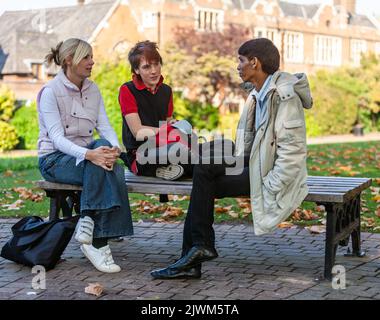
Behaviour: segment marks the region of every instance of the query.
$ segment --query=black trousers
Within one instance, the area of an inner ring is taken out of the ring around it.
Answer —
[[[190,202],[185,222],[183,234],[183,238],[182,255],[185,255],[195,245],[204,246],[215,248],[215,235],[213,227],[214,217],[214,203],[216,198],[246,196],[250,196],[250,184],[248,163],[248,159],[244,159],[244,168],[239,175],[226,175],[226,169],[228,166],[224,164],[203,164],[195,165],[193,169],[193,184]]]

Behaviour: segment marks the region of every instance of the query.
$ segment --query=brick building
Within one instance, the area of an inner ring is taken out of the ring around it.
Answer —
[[[135,41],[149,39],[157,42],[162,46],[172,39],[172,29],[177,26],[188,26],[200,32],[221,32],[230,23],[250,28],[253,37],[267,37],[274,41],[282,53],[282,68],[291,72],[301,71],[312,72],[319,68],[333,68],[345,65],[359,65],[361,54],[370,51],[380,54],[380,23],[372,17],[357,14],[355,10],[356,0],[333,0],[331,4],[302,5],[276,0],[94,0],[90,1],[78,0],[77,6],[36,10],[5,12],[0,18],[0,83],[5,83],[15,91],[19,99],[34,99],[35,94],[44,82],[55,73],[54,69],[47,70],[43,65],[43,58],[52,46],[60,41],[69,37],[79,37],[88,41],[93,45],[96,60],[106,59],[125,54]]]

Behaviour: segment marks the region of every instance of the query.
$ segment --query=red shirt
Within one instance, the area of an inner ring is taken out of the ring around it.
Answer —
[[[138,107],[135,98],[127,86],[123,85],[120,89],[119,100],[120,105],[123,116],[134,113],[138,113]],[[154,91],[147,87],[146,86],[143,81],[139,79],[136,75],[132,75],[132,80],[135,87],[139,90],[146,90],[155,95],[162,84],[164,79],[161,75],[159,82],[156,87]],[[167,118],[172,117],[173,111],[173,95],[171,95],[168,107],[168,113]]]

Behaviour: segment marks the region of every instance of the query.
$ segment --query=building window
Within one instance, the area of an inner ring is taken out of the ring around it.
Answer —
[[[301,63],[303,63],[304,59],[304,44],[303,35],[302,33],[290,32],[285,32],[284,39],[284,58],[286,62]]]
[[[42,80],[44,77],[44,72],[42,63],[31,63],[31,68],[34,79]]]
[[[367,52],[367,42],[364,40],[351,40],[351,59],[352,63],[356,66],[360,66],[362,55],[362,54]]]
[[[254,32],[255,38],[266,38],[270,40],[277,46],[281,45],[280,44],[280,39],[279,34],[276,29],[266,28],[255,28]]]
[[[220,10],[208,10],[210,9],[204,10],[202,9],[197,11],[197,30],[201,31],[205,31],[218,32],[223,30],[224,13]]]
[[[154,28],[156,25],[156,14],[153,12],[143,12],[142,15],[142,27],[145,28]]]
[[[315,60],[315,64],[319,65],[334,66],[340,66],[342,63],[342,39],[337,37],[321,36],[315,36],[314,52]]]

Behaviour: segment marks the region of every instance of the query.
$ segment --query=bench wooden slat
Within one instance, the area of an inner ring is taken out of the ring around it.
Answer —
[[[330,190],[334,190],[349,191],[353,189],[360,188],[360,186],[312,186],[308,185],[308,186],[310,190],[315,190],[317,189],[329,191]]]
[[[358,177],[350,177],[332,176],[308,176],[308,180],[314,179],[316,180],[320,179],[329,180],[346,180],[348,179],[353,181],[357,180],[362,181],[366,181],[367,179],[368,178]]]
[[[49,190],[58,190],[77,191],[82,190],[82,188],[81,186],[65,184],[49,182],[48,181],[40,180],[41,181],[36,181],[35,184],[38,187],[42,189]]]
[[[133,185],[128,185],[128,191],[131,193],[159,194],[182,195],[190,195],[191,193],[191,187],[187,186],[171,186],[153,185],[149,185],[149,190],[147,190],[147,186],[143,184],[131,184]]]
[[[334,203],[342,203],[353,198],[363,190],[367,188],[371,185],[371,179],[364,178],[342,177],[308,176],[307,182],[309,189],[309,194],[304,201]],[[167,181],[160,178],[136,176],[132,173],[126,170],[125,177],[129,192],[134,193],[157,194],[163,193],[177,195],[190,195],[192,187],[192,180],[190,179],[175,181]],[[57,190],[76,191],[83,190],[81,186],[47,182],[48,181],[37,181],[36,184],[39,188],[47,190]]]
[[[344,203],[345,201],[345,195],[341,193],[329,193],[329,194],[317,192],[310,193],[307,196],[304,201],[309,202],[328,203]]]

